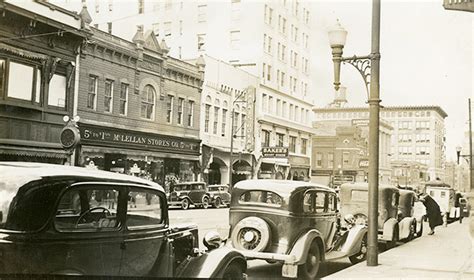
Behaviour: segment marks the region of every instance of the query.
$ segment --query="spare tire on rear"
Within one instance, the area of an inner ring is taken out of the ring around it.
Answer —
[[[268,224],[262,219],[257,217],[247,217],[238,222],[234,228],[231,234],[231,240],[234,247],[239,250],[246,250],[260,252],[264,250],[268,246],[270,239],[270,228]]]

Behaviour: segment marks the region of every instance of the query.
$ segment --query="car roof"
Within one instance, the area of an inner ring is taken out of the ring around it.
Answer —
[[[368,189],[368,183],[366,182],[355,182],[353,183],[345,183],[341,185],[341,189],[347,188],[358,189]],[[399,190],[395,186],[383,184],[379,184],[379,189],[383,190],[388,189]]]
[[[255,180],[246,180],[238,182],[234,187],[234,189],[247,190],[256,190],[271,191],[284,196],[288,196],[295,191],[302,190],[310,188],[333,192],[336,192],[327,186],[321,184],[317,184],[303,181],[281,180],[267,179],[257,179]]]
[[[163,188],[157,183],[137,177],[118,173],[72,166],[50,164],[42,163],[20,162],[0,162],[0,182],[2,178],[11,180],[14,179],[22,182],[21,184],[17,184],[17,186],[21,186],[29,182],[51,177],[78,177],[86,179],[89,181],[96,179],[98,181],[110,180],[111,181],[121,181],[138,184],[164,192]]]

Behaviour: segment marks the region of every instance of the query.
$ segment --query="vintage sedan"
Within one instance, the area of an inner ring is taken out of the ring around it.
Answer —
[[[336,194],[330,187],[299,181],[273,180],[245,180],[237,183],[232,190],[231,203],[229,214],[230,234],[228,245],[239,250],[248,259],[261,259],[271,262],[283,262],[282,275],[286,277],[297,277],[301,279],[314,279],[317,275],[321,261],[349,257],[355,261],[364,260],[366,253],[366,237],[367,229],[365,225],[356,225],[344,231],[340,230]]]
[[[175,184],[171,188],[170,193],[168,197],[168,202],[170,206],[180,206],[183,210],[187,210],[192,205],[205,209],[209,207],[209,203],[210,199],[207,191],[206,182],[184,182]]]
[[[399,190],[395,187],[387,185],[379,185],[378,200],[378,207],[379,211],[378,222],[378,238],[379,242],[384,243],[388,249],[395,246],[400,237],[405,238],[408,236],[408,230],[404,231],[400,236],[400,226],[404,229],[410,229],[409,220],[403,220],[399,223],[398,218],[399,195]],[[341,215],[347,215],[352,214],[356,219],[356,224],[360,224],[367,225],[368,221],[368,183],[364,182],[358,182],[356,183],[348,183],[342,184],[340,189],[341,209]]]
[[[216,208],[218,208],[222,206],[226,206],[230,204],[230,198],[231,196],[229,192],[229,186],[227,185],[209,185],[208,188],[208,195],[210,199],[210,203]]]
[[[411,190],[405,189],[399,189],[400,196],[399,199],[399,210],[398,214],[399,228],[399,240],[409,241],[413,239],[422,235],[423,227],[423,215],[418,214],[415,210],[415,204],[417,200],[417,196],[415,192]]]
[[[198,250],[198,230],[194,224],[169,226],[168,207],[163,189],[160,185],[147,180],[125,175],[76,167],[33,163],[7,162],[0,162],[0,274],[65,275],[181,277],[220,278],[241,278],[246,269],[246,260],[238,251],[222,247],[205,252]]]

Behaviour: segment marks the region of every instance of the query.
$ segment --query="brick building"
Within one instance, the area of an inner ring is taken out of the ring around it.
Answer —
[[[87,25],[89,19],[82,14],[73,13],[44,1],[0,1],[1,12],[0,17],[0,161],[29,161],[62,164],[68,160],[69,156],[60,144],[59,140],[61,131],[64,125],[63,116],[72,114],[76,81],[77,63],[79,50],[82,43],[90,35]]]
[[[93,35],[83,50],[81,56],[79,92],[77,110],[80,120],[78,124],[81,134],[80,163],[88,167],[148,177],[166,187],[172,180],[185,181],[197,180],[201,170],[199,162],[200,150],[199,128],[202,73],[197,66],[167,56],[168,48],[164,42],[159,43],[152,31],[144,33],[140,28],[131,42],[93,28]]]

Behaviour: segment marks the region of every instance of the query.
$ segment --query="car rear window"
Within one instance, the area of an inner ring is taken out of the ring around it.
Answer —
[[[277,194],[273,192],[269,191],[264,191],[256,190],[254,191],[248,191],[242,194],[239,199],[239,202],[244,203],[261,203],[272,206],[281,206],[282,204],[282,198]]]
[[[351,200],[354,201],[368,201],[368,191],[364,190],[352,190],[351,195]]]

